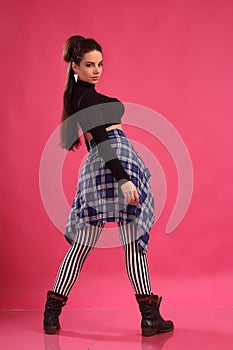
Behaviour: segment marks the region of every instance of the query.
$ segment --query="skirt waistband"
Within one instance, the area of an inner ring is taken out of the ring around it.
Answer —
[[[106,131],[107,134],[110,138],[115,137],[118,135],[125,137],[126,137],[126,135],[121,129],[116,128]],[[89,143],[92,148],[96,145],[94,139],[91,139],[89,142]]]

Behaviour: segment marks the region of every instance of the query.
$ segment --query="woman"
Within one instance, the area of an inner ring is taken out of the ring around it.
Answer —
[[[72,36],[65,43],[63,54],[64,60],[69,64],[66,85],[64,93],[64,103],[61,130],[61,146],[69,150],[80,147],[79,128],[83,131],[88,154],[88,158],[80,173],[77,189],[65,231],[65,237],[71,245],[59,269],[53,289],[47,292],[47,297],[44,314],[44,329],[46,334],[54,334],[60,328],[59,317],[62,308],[68,299],[68,295],[78,276],[85,260],[97,242],[105,223],[113,221],[117,222],[120,236],[124,249],[127,274],[134,290],[142,317],[141,326],[143,336],[150,336],[158,333],[172,331],[174,327],[172,321],[166,321],[161,317],[159,309],[162,298],[152,293],[148,263],[146,254],[149,238],[149,231],[154,222],[154,200],[152,191],[148,181],[151,175],[149,170],[133,147],[122,129],[121,120],[124,110],[124,106],[118,99],[109,97],[96,92],[95,85],[101,77],[103,61],[101,46],[93,39],[80,36]]]

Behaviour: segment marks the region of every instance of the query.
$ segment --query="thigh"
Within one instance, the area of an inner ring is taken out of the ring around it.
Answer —
[[[137,236],[137,225],[136,223],[124,224],[120,222],[118,222],[118,228],[121,241],[124,246],[129,244],[133,244],[137,241],[138,237]]]
[[[77,245],[77,243],[88,247],[94,247],[105,225],[105,223],[101,223],[103,224],[91,225],[85,226],[79,229],[79,231],[77,235],[76,236],[74,243],[75,244]]]

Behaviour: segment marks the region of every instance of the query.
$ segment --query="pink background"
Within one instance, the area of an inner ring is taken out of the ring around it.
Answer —
[[[165,233],[165,228],[176,198],[177,190],[177,176],[175,167],[165,147],[151,136],[145,137],[143,130],[135,136],[135,129],[123,117],[123,127],[129,137],[152,150],[161,163],[166,176],[168,193],[164,211],[152,229],[148,255],[153,291],[164,297],[164,305],[172,307],[189,306],[232,306],[232,180],[233,176],[232,157],[232,146],[233,18],[233,3],[229,0],[205,1],[199,0],[181,1],[118,1],[115,5],[110,1],[36,1],[1,1],[1,48],[2,124],[1,211],[1,308],[43,308],[46,290],[52,288],[58,267],[69,246],[47,215],[40,197],[39,178],[39,166],[42,153],[48,139],[60,121],[66,66],[61,57],[63,43],[69,36],[77,34],[94,38],[102,45],[104,53],[104,72],[96,90],[121,100],[146,106],[157,111],[169,120],[181,135],[190,153],[194,171],[194,187],[192,200],[188,212],[176,230],[169,235]],[[104,249],[96,248],[88,258],[76,284],[72,290],[67,308],[129,307],[135,305],[134,293],[126,274],[122,247]],[[77,180],[77,170],[86,151],[85,144],[77,153],[68,154],[64,166],[64,191],[71,204]]]

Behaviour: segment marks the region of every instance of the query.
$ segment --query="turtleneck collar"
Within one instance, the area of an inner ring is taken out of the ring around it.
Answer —
[[[76,86],[87,87],[85,88],[95,89],[95,83],[89,83],[89,82],[78,79],[76,83]]]

